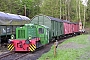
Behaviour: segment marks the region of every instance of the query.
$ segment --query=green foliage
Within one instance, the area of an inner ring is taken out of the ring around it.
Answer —
[[[60,9],[60,3],[59,5],[60,1],[60,0],[55,1],[57,0],[44,0],[44,1],[41,7],[41,13],[45,15],[51,16],[59,18],[60,13],[59,15],[60,11],[59,12]],[[64,6],[63,4],[62,6]],[[62,13],[63,13],[63,12],[62,11]]]
[[[88,0],[87,7],[87,21],[90,21],[90,0]]]
[[[76,21],[80,20],[79,17],[79,0],[77,0],[77,3],[76,0],[56,0],[58,1],[54,0],[44,0],[44,1],[41,7],[41,13],[45,15],[54,16],[52,17],[60,18],[60,6],[61,8],[61,13],[62,19],[66,19],[66,17],[67,15],[67,19],[68,19],[72,21]],[[80,8],[81,19],[83,20],[83,14],[84,16],[83,10],[83,6],[81,1],[80,6],[81,10]],[[77,7],[77,11],[76,13],[76,9]],[[61,1],[61,5],[60,3]]]

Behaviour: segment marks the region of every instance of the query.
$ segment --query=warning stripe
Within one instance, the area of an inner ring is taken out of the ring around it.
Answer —
[[[31,49],[35,50],[32,46],[31,44],[30,47]]]
[[[13,46],[12,44],[9,49],[10,51]]]
[[[14,49],[14,45],[13,44],[9,44],[8,46],[8,50],[12,51]]]
[[[34,44],[33,44],[29,45],[30,52],[31,51],[35,51],[36,47]]]
[[[30,51],[34,51],[30,48],[29,46]]]
[[[11,44],[9,44],[8,46],[8,50],[10,48]]]
[[[8,49],[11,45],[10,43],[8,46]]]
[[[36,46],[32,44],[32,45],[36,50]]]
[[[11,50],[12,51],[14,49],[14,45]]]
[[[10,49],[13,45],[10,45],[9,48]]]

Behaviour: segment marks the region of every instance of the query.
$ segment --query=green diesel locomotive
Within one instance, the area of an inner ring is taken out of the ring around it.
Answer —
[[[49,32],[48,27],[47,27],[43,25],[29,24],[25,24],[25,26],[16,28],[16,39],[14,39],[14,36],[11,36],[12,39],[9,40],[10,45],[9,43],[8,48],[8,50],[10,50],[13,51],[11,50],[18,51],[35,51],[35,49],[40,47],[48,43],[49,43]]]

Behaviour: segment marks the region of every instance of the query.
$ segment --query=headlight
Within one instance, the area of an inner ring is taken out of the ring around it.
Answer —
[[[30,36],[28,37],[29,41],[32,37]]]
[[[11,35],[11,39],[14,39],[15,38],[14,35]]]
[[[26,44],[30,44],[30,41],[28,40],[25,41]]]

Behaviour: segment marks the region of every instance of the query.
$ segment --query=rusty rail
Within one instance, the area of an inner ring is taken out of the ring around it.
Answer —
[[[8,52],[4,54],[2,54],[0,55],[0,59],[4,58],[5,57],[13,54],[15,52]]]

